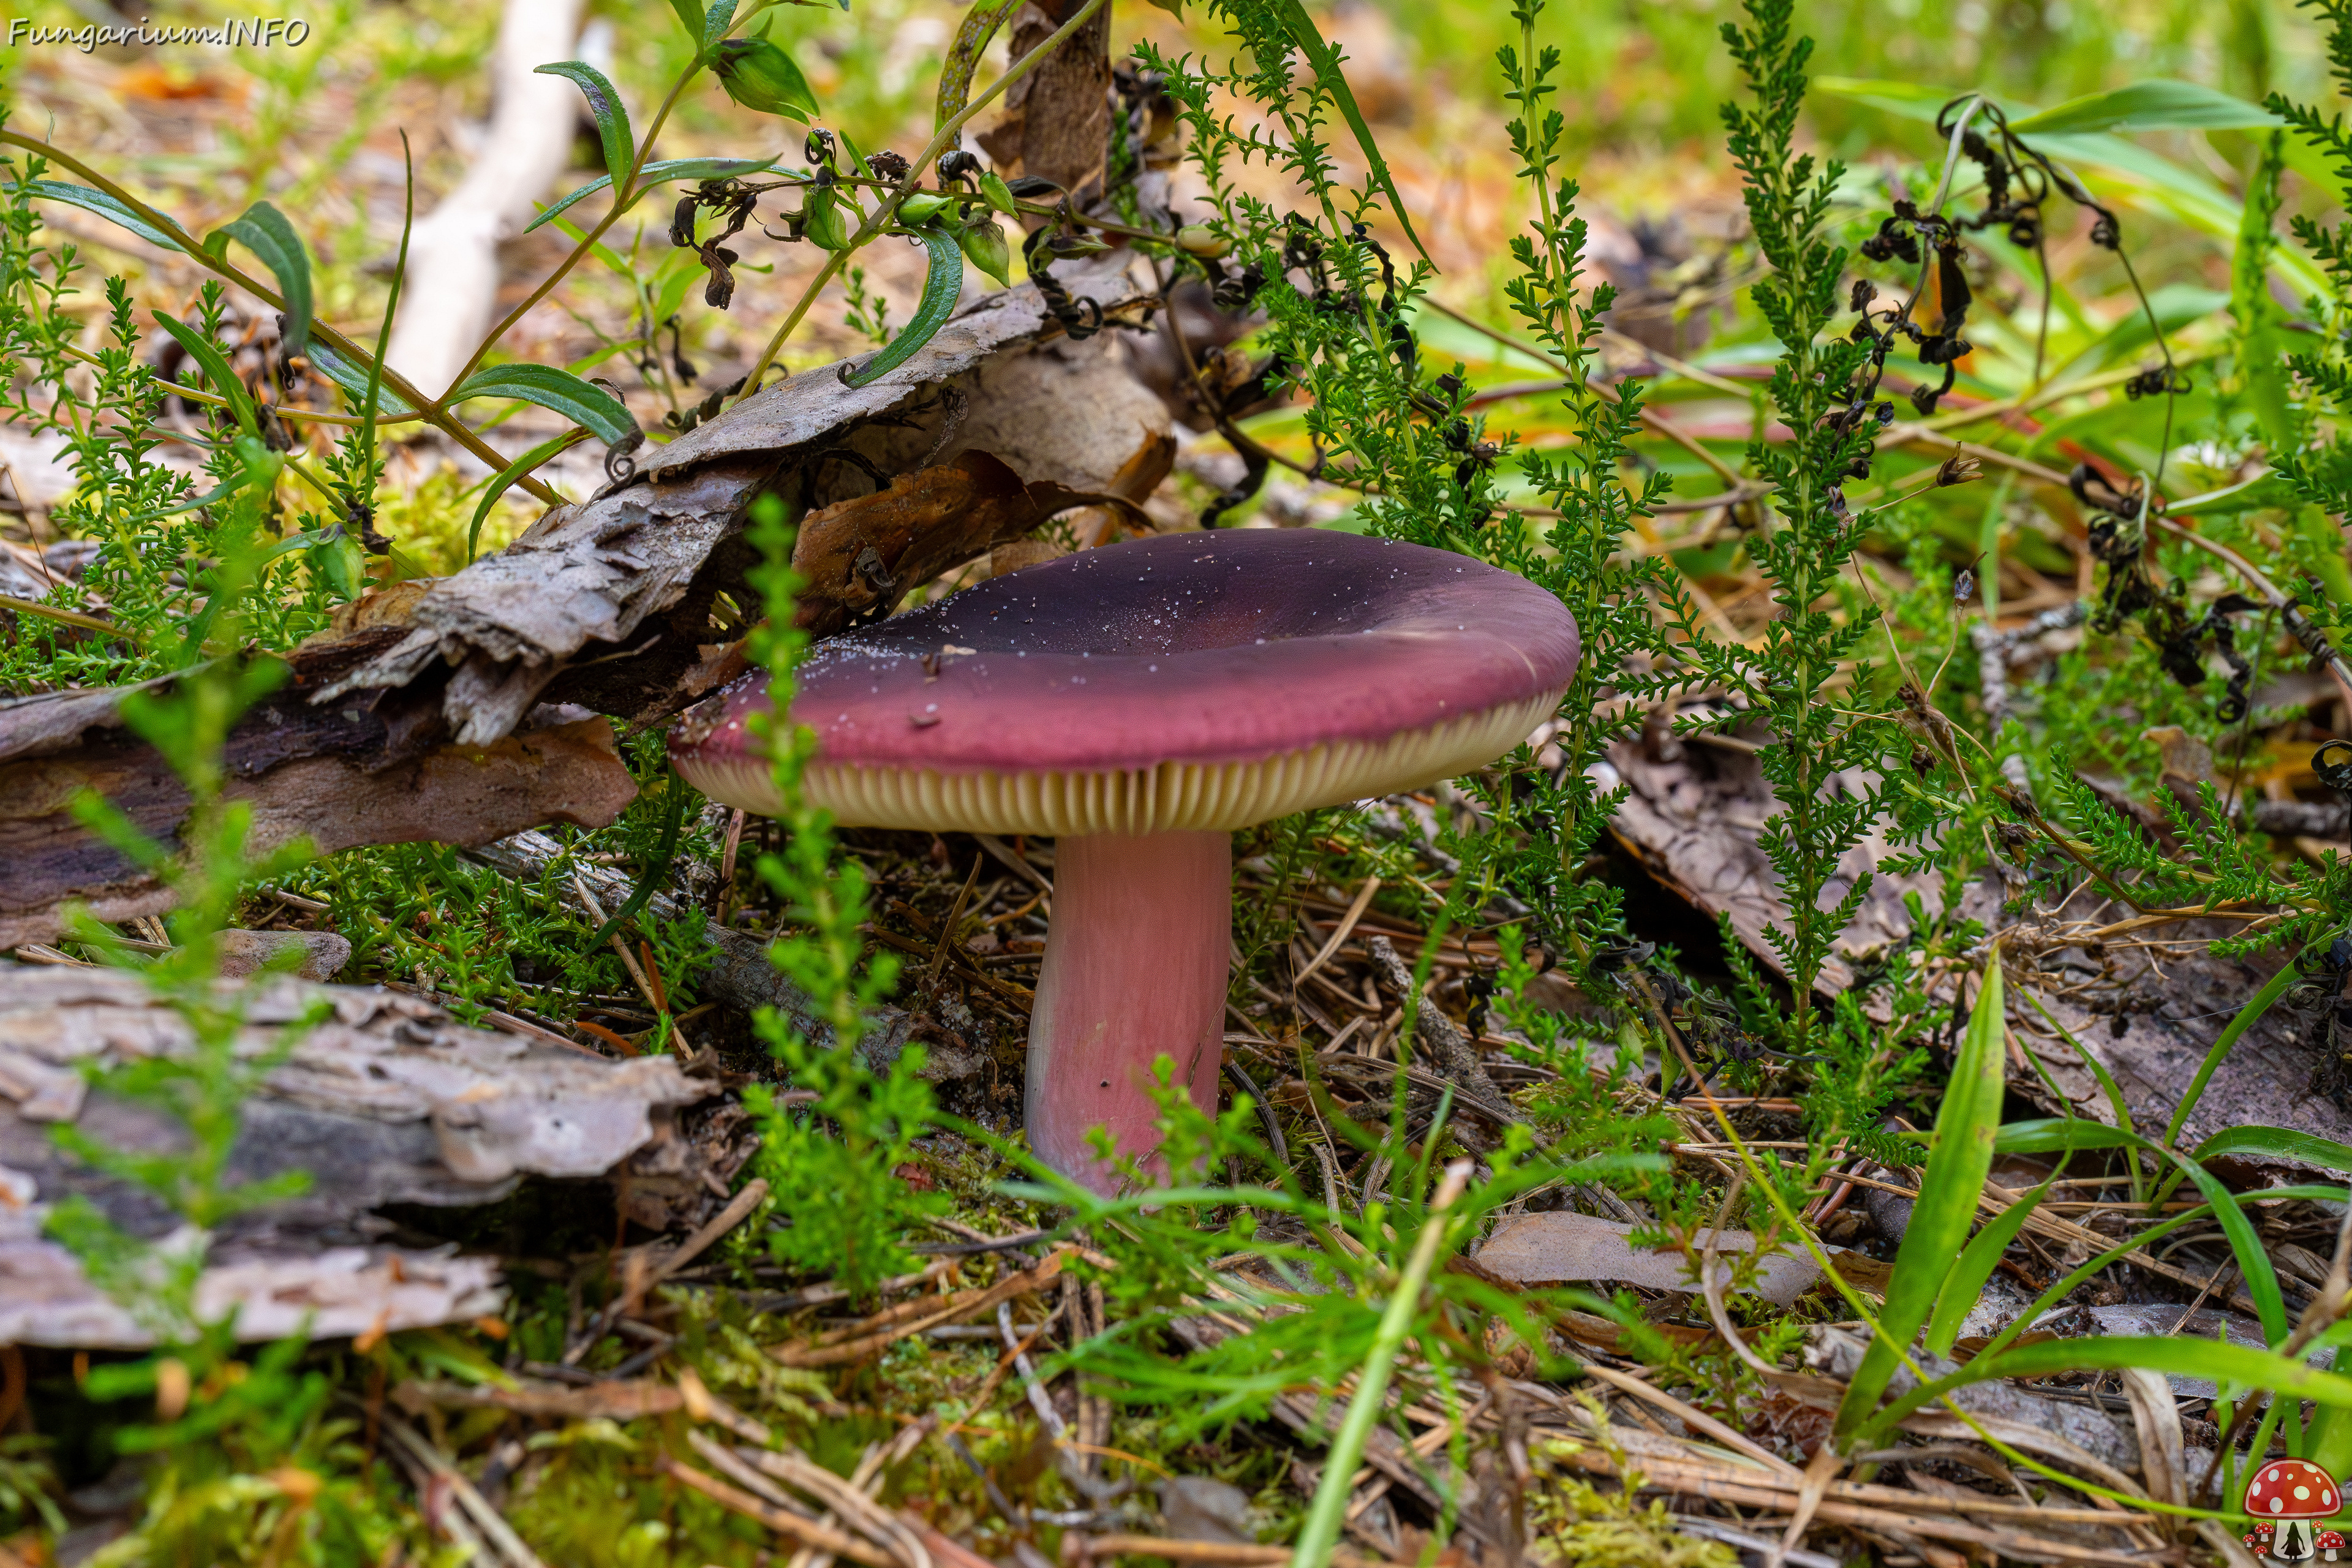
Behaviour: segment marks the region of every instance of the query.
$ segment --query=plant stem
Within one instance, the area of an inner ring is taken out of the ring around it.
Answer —
[[[1076,16],[1005,70],[988,89],[942,126],[912,163],[905,178],[877,207],[842,251],[834,254],[808,285],[788,316],[769,341],[733,402],[739,404],[758,391],[762,378],[791,334],[795,331],[818,295],[854,253],[887,226],[901,201],[916,191],[924,172],[942,152],[952,145],[962,126],[995,98],[1034,68],[1099,11],[1107,0],[1090,0]]]
[[[1449,1164],[1427,1210],[1415,1247],[1389,1302],[1359,1378],[1357,1390],[1327,1458],[1310,1512],[1294,1551],[1291,1568],[1324,1568],[1337,1544],[1351,1489],[1351,1479],[1364,1451],[1372,1425],[1381,1414],[1393,1363],[1410,1331],[1438,1251],[1450,1228],[1444,1215],[1465,1188],[1472,1168],[1466,1160]]]
[[[18,146],[76,174],[164,233],[191,260],[275,308],[285,309],[281,295],[226,260],[208,252],[172,217],[139,200],[109,178],[47,142],[0,128],[0,144]],[[441,402],[427,397],[404,378],[386,367],[383,371],[383,384],[420,411],[417,416],[445,433],[496,472],[508,461],[452,415]],[[356,365],[372,366],[373,356],[323,321],[313,321],[312,333]],[[520,482],[535,498],[551,506],[563,499],[541,481],[530,478]]]
[[[684,89],[703,68],[704,57],[700,53],[674,84],[639,142],[634,162],[626,175],[627,189],[614,188],[614,199],[604,216],[527,298],[519,303],[486,334],[444,393],[445,398],[469,376],[490,348],[529,311],[548,295],[592,250],[601,237],[644,194],[634,187],[658,134]]]

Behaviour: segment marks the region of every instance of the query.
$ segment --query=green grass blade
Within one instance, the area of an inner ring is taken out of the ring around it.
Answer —
[[[2057,1178],[2056,1166],[2042,1184],[1980,1228],[1956,1262],[1940,1292],[1924,1340],[1927,1349],[1938,1356],[1948,1356],[1957,1339],[1959,1328],[2008,1247]]]
[[[2269,128],[2283,124],[2280,117],[2260,107],[2210,88],[2179,80],[2157,79],[2108,91],[2086,95],[2010,121],[2010,129],[2019,134],[2146,132]]]
[[[489,396],[515,398],[549,408],[590,429],[609,446],[637,433],[636,422],[618,399],[566,371],[545,365],[516,363],[492,367],[469,376],[447,399],[452,405],[472,397]]]
[[[2004,1125],[1995,1140],[2000,1152],[2053,1152],[2126,1147],[2144,1149],[2175,1163],[2212,1206],[2244,1277],[2245,1290],[2255,1304],[2268,1343],[2280,1343],[2288,1329],[2275,1271],[2265,1248],[2232,1192],[2192,1157],[2157,1145],[2130,1132],[2080,1120],[2051,1119]]]
[[[954,237],[936,228],[918,231],[929,255],[923,293],[914,316],[891,342],[861,369],[842,378],[844,384],[855,388],[866,386],[907,361],[942,328],[951,314],[961,290],[963,257]]]
[[[1276,8],[1286,28],[1314,70],[1318,79],[1347,121],[1367,160],[1371,177],[1386,196],[1405,235],[1425,259],[1429,255],[1412,227],[1402,196],[1341,70],[1338,51],[1325,41],[1299,0],[1277,0]]]
[[[2316,1369],[2270,1352],[2227,1342],[2183,1337],[2097,1336],[2044,1341],[1998,1353],[1982,1353],[1955,1372],[1901,1395],[1878,1413],[1859,1436],[1867,1441],[1890,1429],[1907,1415],[1954,1389],[1993,1379],[2042,1377],[2063,1372],[2116,1370],[2134,1368],[2269,1389],[2293,1399],[2309,1399],[2324,1406],[2352,1408],[2352,1379]]]
[[[2286,1129],[2256,1124],[2227,1129],[2200,1143],[2189,1158],[2200,1162],[2214,1157],[2247,1152],[2285,1159],[2317,1168],[2352,1173],[2352,1146]],[[2177,1171],[2159,1184],[2150,1201],[2160,1205],[2185,1177],[2186,1171]]]
[[[1992,1159],[2005,1082],[2004,988],[1997,947],[1984,976],[1931,1137],[1926,1172],[1898,1253],[1880,1322],[1882,1333],[1873,1339],[1837,1412],[1834,1434],[1843,1444],[1875,1406],[1909,1345],[1929,1321],[1956,1259],[1963,1251]]]
[[[228,401],[233,416],[245,434],[258,437],[259,431],[257,415],[249,395],[216,345],[207,336],[158,310],[153,317],[196,363],[217,392]]]
[[[2208,1218],[2212,1211],[2208,1204],[2168,1216],[2126,1241],[2091,1258],[2053,1283],[1990,1342],[1980,1354],[1997,1356],[2042,1316],[2061,1304],[2068,1296],[2104,1269],[2176,1230]],[[2300,1186],[2265,1190],[2265,1199],[2286,1200],[2295,1199],[2339,1203],[2352,1195],[2344,1189],[2326,1186]]]
[[[2163,1141],[2168,1149],[2177,1143],[2182,1128],[2207,1087],[2210,1078],[2245,1032],[2293,985],[2303,977],[2295,963],[2290,960],[2241,1009],[2214,1043],[2189,1085],[2166,1130]]]
[[[480,531],[488,517],[499,500],[515,483],[564,449],[577,443],[586,432],[576,428],[530,449],[491,479],[472,516],[467,531],[466,561],[469,565],[477,559]]]
[[[2039,997],[2029,992],[2020,994],[2079,1056],[2100,1086],[2116,1118],[2116,1125],[2137,1134],[2137,1129],[2119,1085],[2104,1064],[2043,1005]],[[2129,1152],[2130,1184],[2135,1204],[2145,1200],[2144,1182],[2136,1150]]]
[[[277,280],[286,307],[285,347],[289,353],[307,353],[314,307],[310,268],[305,247],[286,216],[268,201],[257,202],[220,231],[236,239],[263,262]]]
[[[1423,1218],[1413,1250],[1383,1313],[1346,1415],[1326,1458],[1322,1478],[1294,1551],[1291,1568],[1324,1568],[1335,1549],[1352,1491],[1352,1479],[1372,1426],[1381,1415],[1393,1363],[1418,1316],[1420,1299],[1440,1249],[1454,1227],[1446,1212],[1460,1195],[1470,1171],[1465,1160],[1448,1170]]]
[[[546,64],[535,68],[535,73],[558,76],[572,81],[582,91],[595,122],[609,176],[616,186],[625,180],[635,157],[635,141],[626,109],[611,81],[593,67],[577,60]]]
[[[2352,1146],[2287,1129],[2251,1125],[2224,1130],[2200,1143],[2190,1156],[2200,1162],[2223,1155],[2249,1152],[2291,1160],[2323,1170],[2352,1174]]]

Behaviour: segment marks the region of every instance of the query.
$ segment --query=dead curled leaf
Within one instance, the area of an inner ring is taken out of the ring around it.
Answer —
[[[902,475],[883,490],[835,503],[809,515],[802,523],[792,562],[807,584],[799,600],[797,623],[814,637],[824,637],[888,612],[905,592],[1007,543],[1024,538],[1057,513],[1086,505],[1111,510],[1131,527],[1149,532],[1150,519],[1126,495],[1076,490],[1048,480],[1025,484],[1009,466],[990,453],[971,449],[950,461]]]
[[[1696,1290],[1692,1263],[1677,1251],[1639,1249],[1629,1241],[1631,1226],[1566,1210],[1517,1215],[1503,1221],[1475,1257],[1484,1272],[1507,1282],[1521,1285],[1611,1280],[1654,1289]],[[1822,1278],[1820,1269],[1808,1258],[1776,1255],[1763,1258],[1757,1269],[1759,1293],[1778,1306],[1788,1307]],[[1724,1228],[1716,1237],[1719,1254],[1753,1251],[1757,1242],[1750,1232]]]

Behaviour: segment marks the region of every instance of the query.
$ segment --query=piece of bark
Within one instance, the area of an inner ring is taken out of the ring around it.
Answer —
[[[1992,1381],[1955,1388],[1948,1397],[1972,1415],[2036,1429],[2118,1471],[2137,1469],[2139,1448],[2135,1438],[2101,1409],[2053,1399],[2011,1382]],[[1859,1367],[1867,1342],[1847,1330],[1826,1326],[1813,1330],[1804,1356],[1808,1365],[1836,1379],[1850,1381]],[[1915,1345],[1910,1352],[1912,1362],[1930,1377],[1939,1378],[1958,1369],[1956,1363]],[[1898,1366],[1888,1382],[1884,1397],[1894,1400],[1918,1385],[1910,1369]],[[1927,1421],[1948,1420],[1959,1437],[1974,1436],[1955,1418],[1941,1415],[1941,1405],[1919,1413]]]
[[[1059,185],[1080,209],[1101,195],[1100,184],[1108,146],[1111,71],[1108,45],[1110,6],[1106,6],[1007,92],[1006,110],[996,125],[975,138],[1002,174],[1039,176]],[[1078,11],[1082,0],[1030,0],[1016,16],[1010,42],[1011,58],[1017,59],[1037,47]]]
[[[1695,1260],[1674,1249],[1651,1250],[1633,1247],[1627,1239],[1633,1226],[1566,1210],[1518,1215],[1503,1220],[1474,1257],[1480,1270],[1509,1283],[1524,1285],[1615,1280],[1654,1289],[1696,1292]],[[1821,1279],[1821,1269],[1807,1257],[1773,1254],[1757,1263],[1758,1295],[1777,1305],[1787,1308]],[[1754,1251],[1755,1239],[1748,1231],[1726,1228],[1716,1235],[1720,1254]]]
[[[2015,1090],[2055,1111],[2113,1123],[2116,1114],[2095,1074],[2043,1015],[2045,1011],[2115,1078],[2136,1127],[2147,1136],[2166,1127],[2186,1096],[2209,1050],[2232,1016],[2276,972],[2282,960],[2275,952],[2238,959],[2217,956],[2201,944],[2240,932],[2241,921],[2185,921],[2144,934],[2197,946],[2158,953],[2117,943],[2095,966],[2065,948],[2040,954],[2035,967],[2011,963],[2008,1021],[2021,1047],[2032,1052],[2070,1103],[2061,1110],[2038,1072],[2012,1064],[2011,1080]],[[2183,1124],[2179,1145],[2189,1149],[2224,1129],[2252,1124],[2281,1127],[2341,1143],[2352,1142],[2352,1112],[2314,1088],[2325,1057],[2326,1018],[2281,1002],[2254,1022],[2218,1067]],[[1962,915],[1992,922],[1994,901],[1979,884],[1964,899]],[[2292,1167],[2269,1156],[2231,1156],[2245,1163]],[[2091,915],[2079,900],[2070,913]]]
[[[382,989],[325,986],[277,978],[248,994],[237,1048],[255,1056],[279,1048],[287,1025],[325,1009],[246,1102],[224,1180],[235,1185],[304,1172],[307,1191],[228,1219],[217,1230],[205,1301],[247,1300],[239,1332],[260,1339],[289,1332],[306,1305],[321,1313],[313,1332],[338,1334],[466,1319],[497,1308],[496,1266],[366,1247],[383,1225],[371,1212],[383,1205],[474,1205],[506,1197],[525,1175],[591,1180],[680,1142],[675,1112],[712,1091],[667,1056],[613,1061],[520,1036],[466,1028],[424,1000]],[[133,973],[102,968],[0,965],[0,1342],[104,1345],[146,1343],[140,1329],[89,1288],[73,1258],[30,1229],[10,1237],[7,1220],[79,1195],[131,1235],[163,1244],[180,1223],[151,1193],[81,1164],[52,1140],[50,1126],[67,1121],[109,1147],[160,1155],[186,1148],[186,1129],[154,1108],[92,1089],[82,1071],[189,1049],[189,1026]]]
[[[238,1049],[257,1055],[278,1047],[283,1028],[319,1007],[326,1010],[247,1100],[227,1180],[242,1184],[305,1170],[308,1192],[227,1223],[222,1235],[347,1239],[363,1234],[362,1215],[384,1203],[459,1205],[497,1201],[527,1174],[575,1179],[601,1177],[626,1158],[677,1138],[674,1111],[712,1092],[667,1055],[615,1061],[521,1035],[467,1028],[423,998],[379,988],[324,986],[278,978],[262,984],[247,996]],[[141,1193],[79,1165],[51,1142],[47,1126],[66,1121],[113,1146],[163,1152],[185,1145],[185,1129],[158,1111],[89,1088],[82,1070],[187,1050],[191,1038],[185,1019],[153,995],[136,973],[96,967],[0,965],[0,1161],[37,1181],[45,1199],[79,1191],[100,1202],[120,1224],[149,1237],[170,1229],[171,1216]]]
[[[1711,917],[1728,915],[1735,932],[1754,955],[1786,978],[1781,958],[1763,936],[1768,926],[1784,924],[1787,911],[1773,868],[1758,842],[1759,831],[1779,807],[1753,754],[1685,739],[1669,761],[1652,761],[1637,740],[1612,745],[1596,782],[1603,791],[1623,782],[1630,793],[1609,824],[1612,834],[1665,887]],[[1852,959],[1896,941],[1910,926],[1902,900],[1906,891],[1922,891],[1934,902],[1934,878],[1895,878],[1874,869],[1892,849],[1875,831],[1848,851],[1820,899],[1825,908],[1837,902],[1864,874],[1872,876],[1872,889],[1822,967],[1817,984],[1822,992],[1842,992],[1853,983]],[[1867,781],[1840,777],[1840,785],[1859,793]]]
[[[804,519],[796,537],[792,564],[808,584],[797,600],[797,624],[818,638],[887,614],[906,591],[1025,536],[1061,511],[1082,506],[1107,506],[1146,532],[1150,521],[1125,495],[1073,490],[1049,480],[1024,484],[1018,474],[993,455],[974,448],[949,462],[903,474],[885,490],[835,503]]]
[[[312,1256],[255,1257],[217,1263],[205,1269],[195,1289],[195,1308],[201,1321],[217,1321],[236,1307],[237,1338],[248,1343],[302,1333],[316,1341],[436,1326],[496,1314],[504,1305],[499,1260],[437,1251],[355,1247],[331,1248]],[[38,1234],[47,1205],[0,1212],[0,1344],[131,1350],[152,1346],[154,1336],[138,1319],[91,1284],[70,1251]]]
[[[288,657],[292,678],[242,717],[226,742],[226,794],[252,806],[249,848],[257,854],[307,836],[322,854],[358,845],[425,841],[477,844],[552,821],[600,827],[613,821],[636,793],[604,718],[579,716],[468,746],[444,744],[435,713],[389,704],[381,713],[362,696],[326,708],[310,700],[320,685],[401,632],[376,626],[339,644],[299,647]],[[169,890],[73,817],[72,802],[86,789],[103,795],[152,838],[173,845],[189,807],[188,791],[163,757],[121,722],[121,703],[129,691],[162,689],[168,680],[136,687],[63,693],[0,705],[0,860],[12,869],[0,882],[0,949],[49,941],[65,930],[65,910],[79,901],[107,922],[163,912],[174,903]]]
[[[2017,1037],[2066,1097],[2062,1109],[2033,1068],[2012,1059],[2011,1086],[2050,1110],[2112,1123],[2116,1115],[2095,1076],[2028,998],[2037,1001],[2116,1079],[2134,1123],[2143,1133],[2168,1126],[2213,1042],[2234,1013],[2277,971],[2275,954],[2230,960],[2203,950],[2152,956],[2145,948],[2117,946],[2095,963],[2084,958],[2045,984],[2012,942],[2008,1020]],[[1762,931],[1786,910],[1756,836],[1776,806],[1753,756],[1698,742],[1685,742],[1676,761],[1652,762],[1636,741],[1612,746],[1600,786],[1624,782],[1630,793],[1610,826],[1662,884],[1712,917],[1728,913],[1735,932],[1754,957],[1786,975]],[[2323,1025],[2281,1004],[2255,1022],[2216,1070],[2182,1128],[2184,1148],[2234,1125],[2273,1125],[2352,1144],[2352,1112],[2312,1088],[2322,1060]],[[1838,992],[1852,983],[1851,959],[1899,941],[1910,929],[1902,896],[1916,891],[1930,911],[1941,906],[1936,879],[1874,873],[1872,891],[1818,980],[1822,992]],[[1849,853],[1822,900],[1829,904],[1889,850],[1875,832]],[[2239,932],[2239,921],[2184,921],[2143,934],[2198,945]],[[1980,880],[1966,893],[1961,914],[1993,927],[2018,924],[1999,912],[1995,897]],[[2098,910],[2077,900],[2069,917],[2095,921]],[[2061,949],[2035,962],[2055,963],[2068,955]],[[2293,1163],[2265,1157],[2257,1163],[2284,1167]]]
[[[406,634],[327,686],[317,700],[328,703],[357,689],[416,688],[424,694],[446,672],[436,703],[459,744],[485,744],[507,733],[537,701],[572,703],[633,721],[666,716],[692,699],[679,685],[712,654],[711,605],[722,591],[746,603],[746,510],[758,493],[773,489],[805,512],[878,487],[894,475],[958,456],[962,424],[988,411],[992,368],[1062,336],[1033,285],[980,296],[899,368],[861,388],[845,386],[831,365],[777,382],[675,442],[641,456],[635,475],[583,503],[552,509],[505,551],[435,584],[408,611]],[[1097,418],[1125,365],[1107,334],[1066,350],[1094,374],[1049,383],[1064,402],[1025,404],[1010,422],[1039,432]],[[1056,274],[1073,293],[1095,297],[1111,317],[1145,314],[1150,289],[1118,256]],[[989,448],[1029,482],[1050,478],[1087,489],[1086,477],[1030,471],[1020,447],[996,440]],[[1022,382],[1016,389],[1034,399],[1039,383]]]
[[[536,74],[545,62],[574,58],[582,0],[506,0],[491,68],[495,110],[466,178],[411,232],[403,294],[386,356],[389,364],[430,395],[449,387],[491,323],[501,278],[497,247],[526,226],[570,163],[581,102],[574,85],[562,77]]]

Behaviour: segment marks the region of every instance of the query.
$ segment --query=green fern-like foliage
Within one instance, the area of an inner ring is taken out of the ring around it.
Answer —
[[[1749,556],[1772,586],[1776,613],[1753,648],[1706,639],[1688,604],[1677,603],[1685,656],[1769,723],[1769,738],[1759,758],[1780,806],[1759,836],[1789,910],[1786,920],[1765,932],[1790,982],[1795,1001],[1780,1033],[1791,1053],[1809,1054],[1818,1021],[1811,995],[1834,942],[1870,894],[1870,875],[1857,875],[1832,899],[1843,861],[1895,801],[1879,775],[1889,748],[1888,727],[1826,699],[1829,686],[1856,663],[1877,616],[1866,605],[1842,602],[1839,584],[1862,532],[1843,501],[1842,481],[1867,468],[1874,416],[1863,346],[1829,336],[1847,255],[1823,234],[1842,166],[1795,151],[1811,42],[1792,36],[1790,0],[1749,0],[1748,26],[1726,24],[1722,36],[1750,85],[1752,105],[1727,105],[1722,113],[1758,247],[1771,271],[1752,289],[1753,301],[1783,349],[1769,384],[1769,398],[1790,439],[1751,444],[1748,465],[1773,487],[1774,521],[1749,540]]]

